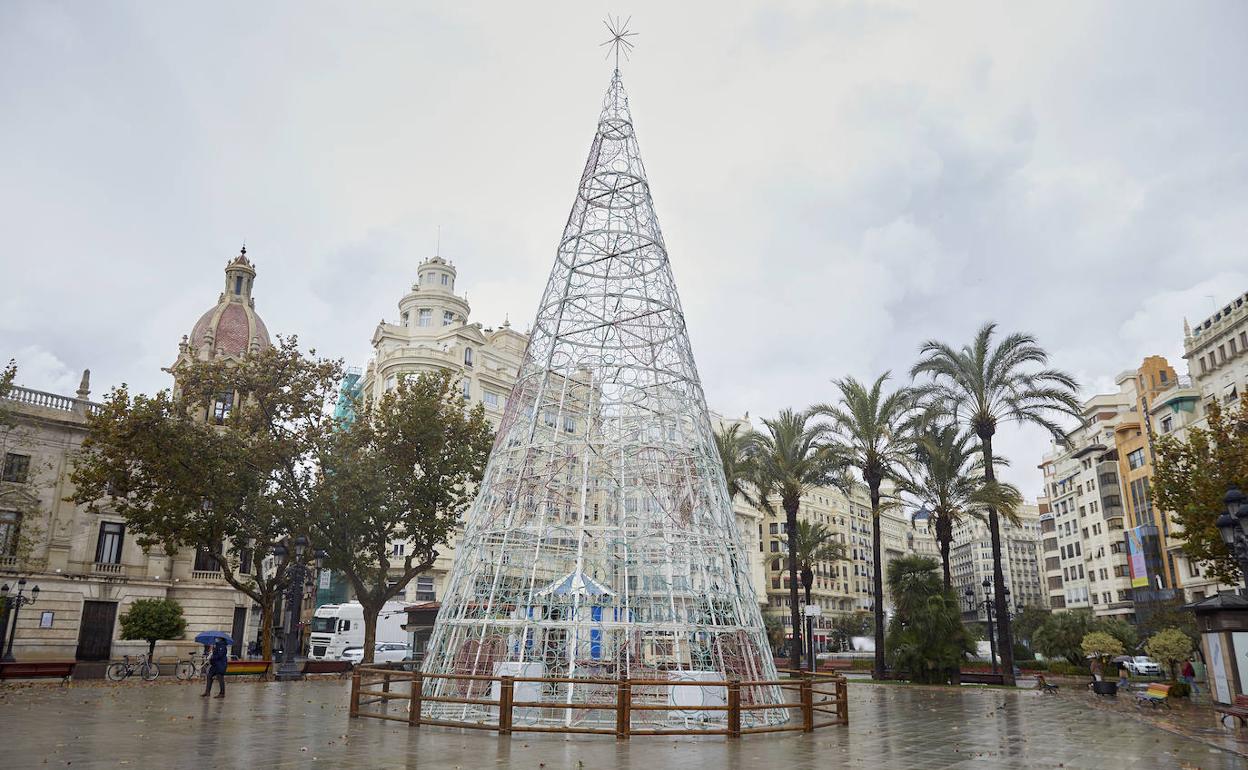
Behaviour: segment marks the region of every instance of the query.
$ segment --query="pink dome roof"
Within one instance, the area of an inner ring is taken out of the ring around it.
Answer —
[[[205,312],[196,323],[188,340],[194,349],[202,344],[205,333],[211,328],[214,332],[213,351],[219,349],[227,355],[240,357],[246,353],[252,336],[258,337],[261,349],[270,347],[271,343],[268,331],[262,319],[248,307],[240,303],[227,301]]]

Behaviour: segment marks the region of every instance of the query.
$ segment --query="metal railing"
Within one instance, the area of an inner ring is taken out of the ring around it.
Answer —
[[[123,565],[119,563],[108,563],[94,562],[92,569],[93,573],[106,574],[121,574],[123,570]]]
[[[629,680],[434,674],[385,667],[361,665],[352,672],[349,716],[403,722],[414,728],[423,725],[495,731],[502,736],[520,732],[607,735],[626,740],[632,736],[680,735],[695,736],[715,735],[736,738],[746,734],[770,732],[807,732],[835,725],[849,725],[846,679],[842,675],[789,672],[790,678],[771,681],[688,681],[664,679]],[[544,685],[597,684],[613,696],[595,702],[517,701],[517,683]],[[614,725],[589,726],[566,724],[525,724],[516,722],[517,709],[614,712]],[[725,688],[726,696],[724,704],[676,705],[638,697],[638,692],[655,687]],[[426,704],[434,703],[487,709],[491,719],[470,721],[425,716]],[[695,712],[703,715],[705,728],[645,726],[654,712],[680,713]],[[785,709],[797,714],[778,724],[743,725],[743,717],[768,709]],[[742,691],[761,687],[778,688],[794,699],[778,703],[750,703]],[[436,696],[425,693],[425,683],[439,679],[467,683],[459,695]],[[408,701],[407,715],[389,713],[390,702]],[[479,697],[496,688],[498,697]],[[405,692],[393,685],[409,682]],[[380,711],[365,708],[380,704]]]

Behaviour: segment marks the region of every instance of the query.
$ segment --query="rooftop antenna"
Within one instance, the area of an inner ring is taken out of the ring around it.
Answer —
[[[440,223],[437,227],[437,233],[435,249],[435,256],[440,256]]]
[[[608,57],[614,54],[616,72],[618,73],[619,56],[622,49],[627,60],[635,44],[628,39],[639,34],[628,30],[628,26],[631,21],[631,15],[621,23],[619,16],[613,18],[609,16],[602,22],[612,37],[600,44],[600,47],[608,47],[606,55]]]

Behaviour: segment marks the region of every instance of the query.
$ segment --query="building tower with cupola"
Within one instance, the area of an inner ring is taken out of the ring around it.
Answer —
[[[189,360],[211,360],[221,357],[240,359],[249,354],[257,353],[271,345],[269,334],[264,322],[255,311],[255,302],[252,292],[256,271],[254,264],[249,260],[244,246],[238,255],[226,264],[225,271],[225,286],[215,305],[202,314],[193,327],[189,336],[184,336],[179,347],[179,363]]]

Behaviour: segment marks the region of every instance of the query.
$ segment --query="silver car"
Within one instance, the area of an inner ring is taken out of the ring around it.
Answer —
[[[405,643],[383,643],[375,643],[374,658],[374,663],[396,662],[410,660],[412,656],[412,647]],[[363,660],[363,647],[351,647],[344,650],[341,658],[357,666]]]
[[[1163,673],[1160,664],[1156,661],[1146,656],[1135,656],[1128,659],[1124,664],[1131,673],[1136,675],[1153,676],[1159,676]]]

